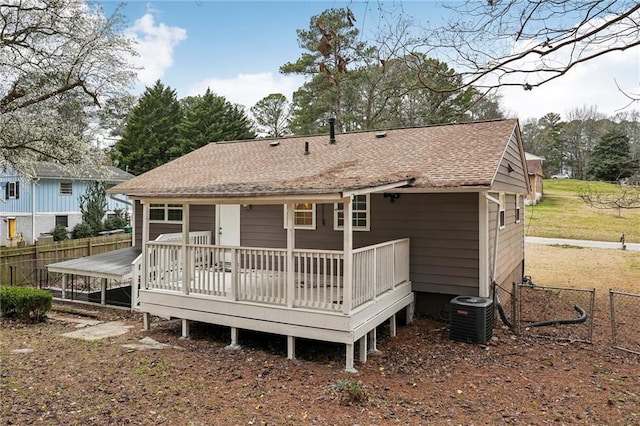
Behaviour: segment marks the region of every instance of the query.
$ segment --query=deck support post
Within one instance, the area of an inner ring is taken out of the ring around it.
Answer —
[[[102,278],[101,281],[101,303],[102,305],[106,305],[106,294],[107,284],[107,280],[106,278]]]
[[[397,333],[396,324],[396,314],[393,314],[390,318],[390,336],[392,337],[396,337]]]
[[[359,339],[359,361],[362,363],[366,363],[367,361],[368,347],[368,336],[366,335]]]
[[[377,331],[375,327],[374,329],[369,332],[367,336],[369,340],[369,347],[368,354],[373,356],[380,355],[381,353],[377,348]]]
[[[190,320],[186,319],[182,319],[181,321],[182,325],[182,338],[188,339],[190,336]]]
[[[231,327],[231,341],[230,345],[227,346],[226,349],[230,349],[235,350],[240,348],[240,346],[238,343],[238,328],[234,327]]]
[[[151,326],[150,313],[146,312],[144,312],[143,315],[143,330],[145,331],[149,331],[151,330]]]
[[[354,343],[350,343],[345,345],[346,347],[346,366],[345,371],[351,373],[356,373],[357,371],[354,367]]]
[[[63,273],[61,279],[61,295],[62,299],[66,299],[66,294],[67,278],[67,274],[65,273]]]
[[[295,359],[295,337],[293,336],[287,336],[287,358],[291,360]]]
[[[415,307],[415,298],[414,301],[408,305],[407,305],[405,313],[406,313],[406,324],[408,325],[413,323],[414,321]]]

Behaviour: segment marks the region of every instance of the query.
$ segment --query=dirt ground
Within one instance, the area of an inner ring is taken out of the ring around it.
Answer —
[[[0,334],[0,417],[2,424],[91,425],[157,424],[178,425],[384,425],[388,424],[435,425],[457,424],[472,425],[497,424],[539,425],[547,424],[620,425],[640,424],[640,356],[609,347],[611,341],[606,295],[597,296],[593,344],[535,338],[526,332],[516,337],[497,320],[492,341],[486,346],[450,341],[447,325],[419,316],[413,324],[399,326],[397,338],[390,337],[387,325],[378,330],[378,356],[371,356],[366,364],[356,363],[357,374],[344,372],[344,346],[298,339],[296,360],[286,360],[286,338],[279,336],[240,331],[241,350],[225,349],[230,342],[229,328],[194,323],[190,339],[180,339],[180,322],[155,319],[149,332],[142,331],[141,315],[112,309],[85,308],[96,312],[90,315],[104,321],[120,321],[133,326],[128,333],[107,339],[84,341],[60,336],[76,329],[77,324],[51,319],[42,324],[27,325],[2,318]],[[163,349],[142,350],[121,346],[139,343],[145,336],[170,346]],[[56,314],[69,316],[69,308],[58,304]]]

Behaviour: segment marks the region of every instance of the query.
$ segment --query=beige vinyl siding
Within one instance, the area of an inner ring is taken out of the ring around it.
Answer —
[[[523,194],[527,194],[527,183],[528,179],[526,171],[526,166],[520,154],[517,137],[513,134],[510,140],[498,169],[492,186],[492,190],[510,192],[518,192]],[[509,172],[509,164],[514,171]]]
[[[371,231],[353,232],[354,248],[405,237],[411,238],[411,278],[414,290],[455,294],[478,294],[478,193],[461,193],[457,194],[403,194],[393,203],[379,194],[370,195]],[[283,210],[281,206],[256,205],[241,211],[241,245],[286,248],[286,231],[283,226]],[[296,248],[341,249],[343,242],[342,232],[333,230],[333,204],[316,204],[316,230],[296,230]]]
[[[516,223],[515,218],[515,209],[516,195],[507,193],[505,196],[505,227],[499,231],[498,238],[498,248],[495,281],[500,285],[506,288],[511,288],[513,281],[520,282],[523,274],[524,240],[524,207],[523,203],[524,197],[520,197],[521,218],[520,223]],[[493,274],[494,263],[493,262],[495,234],[498,207],[497,203],[489,202],[489,267],[490,275]],[[490,193],[491,196],[498,198],[498,193]]]

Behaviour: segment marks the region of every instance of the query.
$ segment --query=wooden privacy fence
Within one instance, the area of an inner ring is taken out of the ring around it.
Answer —
[[[11,266],[20,265],[19,269],[27,272],[35,270],[41,270],[51,263],[103,253],[119,249],[130,247],[132,240],[132,234],[115,234],[113,235],[36,244],[32,246],[16,248],[12,247],[0,247],[0,285],[9,285],[11,281]]]

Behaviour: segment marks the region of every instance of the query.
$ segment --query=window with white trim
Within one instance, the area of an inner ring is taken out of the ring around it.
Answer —
[[[364,194],[362,195],[354,195],[352,202],[352,229],[359,231],[370,231],[370,199],[369,194]],[[336,203],[334,206],[334,230],[342,230],[344,227],[344,207],[343,203]]]
[[[499,228],[501,229],[505,227],[505,194],[503,193],[499,193]]]
[[[72,195],[73,193],[73,186],[72,182],[60,182],[59,185],[59,191],[60,195]]]
[[[18,199],[19,197],[19,182],[15,181],[16,182],[7,182],[6,187],[6,193],[5,195],[6,199]]]
[[[515,197],[515,204],[516,202],[515,209],[515,223],[520,223],[521,217],[521,194],[516,194]]]
[[[183,212],[181,204],[150,204],[149,213],[149,221],[152,223],[182,223],[182,214]]]
[[[315,203],[294,203],[294,229],[316,229],[316,207]],[[284,224],[285,230],[287,227],[287,205],[284,205]]]

